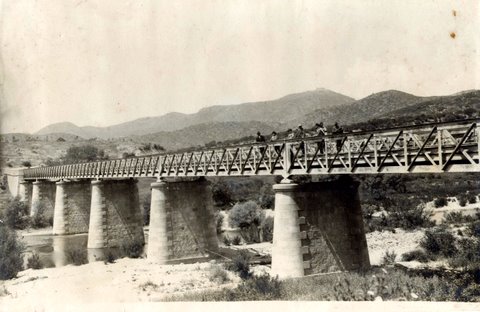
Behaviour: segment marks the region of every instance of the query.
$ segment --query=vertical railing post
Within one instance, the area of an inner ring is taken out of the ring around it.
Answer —
[[[438,164],[440,168],[443,166],[443,161],[442,144],[442,129],[438,129],[437,131],[437,135],[438,153]]]

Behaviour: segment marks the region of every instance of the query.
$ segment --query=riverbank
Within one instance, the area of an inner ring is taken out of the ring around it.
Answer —
[[[0,289],[5,289],[8,294],[0,296],[0,306],[16,308],[23,307],[27,310],[33,308],[38,310],[53,303],[59,304],[103,303],[108,302],[115,303],[161,301],[163,297],[175,294],[179,294],[189,291],[214,290],[223,287],[234,287],[239,282],[239,278],[232,273],[225,271],[227,280],[223,280],[215,277],[215,271],[219,266],[213,262],[190,264],[164,265],[153,264],[146,259],[136,259],[122,258],[111,264],[106,264],[102,262],[95,262],[79,266],[70,265],[58,268],[50,268],[38,270],[26,270],[19,273],[16,279],[0,282]]]

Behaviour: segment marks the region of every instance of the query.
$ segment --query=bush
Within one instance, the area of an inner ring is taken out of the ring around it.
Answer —
[[[279,299],[281,296],[282,283],[278,279],[277,277],[272,278],[269,274],[265,273],[259,276],[253,275],[243,283],[239,285],[235,292],[235,295],[238,296],[237,300],[272,300]]]
[[[387,216],[383,216],[382,221],[380,224],[388,228],[401,228],[407,230],[411,230],[420,227],[429,227],[433,226],[436,222],[431,221],[429,212],[426,211],[422,205],[410,208],[404,207],[396,207],[391,211],[389,212]]]
[[[227,236],[224,236],[223,241],[223,242],[225,245],[226,246],[230,246],[232,242],[230,240]]]
[[[457,212],[453,211],[454,212],[447,213],[444,217],[444,223],[449,224],[457,224],[462,223],[471,222],[475,219],[471,216],[464,216],[461,212]]]
[[[263,221],[261,231],[262,229],[262,240],[265,242],[273,242],[274,219],[274,218],[269,216]]]
[[[450,257],[454,255],[457,251],[455,244],[455,237],[444,227],[441,227],[430,230],[426,230],[424,238],[420,242],[420,246],[425,249],[426,253],[430,258],[434,259],[438,256]]]
[[[41,269],[43,268],[43,264],[41,263],[39,255],[37,253],[33,253],[27,260],[27,268],[36,269]]]
[[[141,257],[143,253],[144,243],[136,240],[125,240],[122,244],[121,246],[121,250],[124,255],[130,258],[139,258]]]
[[[88,162],[104,160],[108,159],[108,156],[106,155],[104,150],[101,150],[96,147],[92,145],[84,145],[82,146],[72,146],[67,149],[65,156],[62,157],[62,162],[65,164],[83,162]]]
[[[215,265],[211,267],[211,268],[209,276],[209,280],[218,284],[223,284],[229,280],[227,272],[221,267],[217,265]]]
[[[212,187],[212,198],[215,206],[217,207],[221,207],[230,206],[230,205],[233,201],[232,196],[232,194],[229,187],[228,186],[223,180],[219,180],[218,182],[213,184]]]
[[[220,234],[224,231],[222,230],[224,219],[224,215],[216,211],[215,213],[216,231],[217,234]]]
[[[468,234],[475,237],[480,238],[480,220],[478,220],[473,222],[469,224],[468,223],[467,230]]]
[[[448,203],[447,198],[445,197],[439,197],[434,200],[434,204],[435,208],[438,208],[446,206]]]
[[[24,167],[30,168],[32,165],[30,161],[22,161],[21,165]]]
[[[472,204],[473,204],[477,203],[477,197],[472,193],[468,193],[467,198],[469,203]]]
[[[458,241],[458,251],[455,256],[450,259],[449,264],[454,267],[462,267],[467,269],[476,268],[480,269],[480,241],[477,239],[462,239]],[[478,283],[480,283],[480,274]]]
[[[394,252],[396,251],[391,251],[387,250],[384,255],[382,259],[382,264],[385,265],[390,265],[394,264],[397,256],[398,255]]]
[[[415,250],[402,254],[402,261],[418,261],[424,263],[428,262],[429,260],[428,256],[427,255],[423,250],[418,249],[416,250]]]
[[[115,261],[118,257],[118,255],[110,249],[106,252],[106,253],[104,257],[104,263],[106,264],[111,263],[115,263]]]
[[[45,217],[45,205],[42,203],[37,203],[37,212],[31,219],[31,225],[35,228],[42,228],[46,227],[50,225],[50,218]]]
[[[239,236],[235,236],[232,240],[231,242],[233,246],[234,245],[236,246],[240,245],[241,241],[241,238]]]
[[[458,198],[459,205],[462,207],[465,207],[467,203],[467,198],[464,196],[462,196]]]
[[[89,263],[88,262],[88,255],[86,249],[82,247],[70,246],[66,248],[65,253],[66,259],[68,263],[71,263],[77,266],[85,264]]]
[[[250,260],[250,255],[245,251],[240,251],[233,259],[231,263],[228,264],[226,268],[231,271],[235,272],[239,274],[240,278],[245,279],[249,278],[251,275],[249,262]]]
[[[29,223],[29,209],[27,205],[23,202],[21,202],[18,198],[14,198],[9,200],[6,205],[6,208],[3,210],[1,218],[5,223],[8,226],[13,229],[24,229],[28,227]]]
[[[244,240],[248,243],[253,243],[251,242],[260,243],[260,234],[259,227],[262,223],[265,218],[265,212],[253,201],[246,201],[248,202],[238,203],[231,209],[229,216],[229,223],[231,226],[240,228],[240,232]]]
[[[143,208],[143,224],[144,226],[149,225],[150,219],[150,215],[151,199],[151,195],[147,193],[143,199],[143,204],[142,202]]]
[[[17,273],[23,269],[23,259],[22,254],[24,250],[24,246],[17,236],[14,230],[10,229],[6,226],[0,225],[0,280],[12,279],[12,278],[16,277]]]

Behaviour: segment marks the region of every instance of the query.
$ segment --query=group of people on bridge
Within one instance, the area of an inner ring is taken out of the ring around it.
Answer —
[[[317,137],[321,138],[328,134],[327,133],[327,129],[324,125],[322,121],[314,125],[314,127],[309,130],[305,130],[301,124],[293,131],[290,127],[286,132],[285,140],[301,140],[310,137]],[[332,130],[332,135],[341,134],[344,132],[343,128],[336,121]],[[319,153],[323,154],[325,150],[325,139],[320,139],[317,143]],[[305,145],[303,141],[301,141],[297,147],[298,150],[297,155],[300,156],[305,155]],[[256,143],[262,143],[267,141],[264,135],[263,136],[259,130],[255,140]],[[279,141],[279,136],[277,132],[273,131],[270,137],[270,142],[274,142]],[[337,151],[341,150],[343,138],[336,138],[336,147]],[[280,153],[280,145],[274,145],[275,153]],[[259,151],[263,154],[264,149],[262,146]]]

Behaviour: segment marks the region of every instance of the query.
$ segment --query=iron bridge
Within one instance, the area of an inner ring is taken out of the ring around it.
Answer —
[[[263,143],[256,143],[183,152],[158,154],[138,157],[32,168],[24,170],[24,180],[45,179],[81,179],[163,177],[226,176],[281,175],[285,177],[292,175],[358,174],[379,173],[431,173],[454,172],[480,172],[480,119],[455,122],[431,124],[365,132],[356,132],[318,137],[306,138],[301,141],[295,140],[287,140]]]

